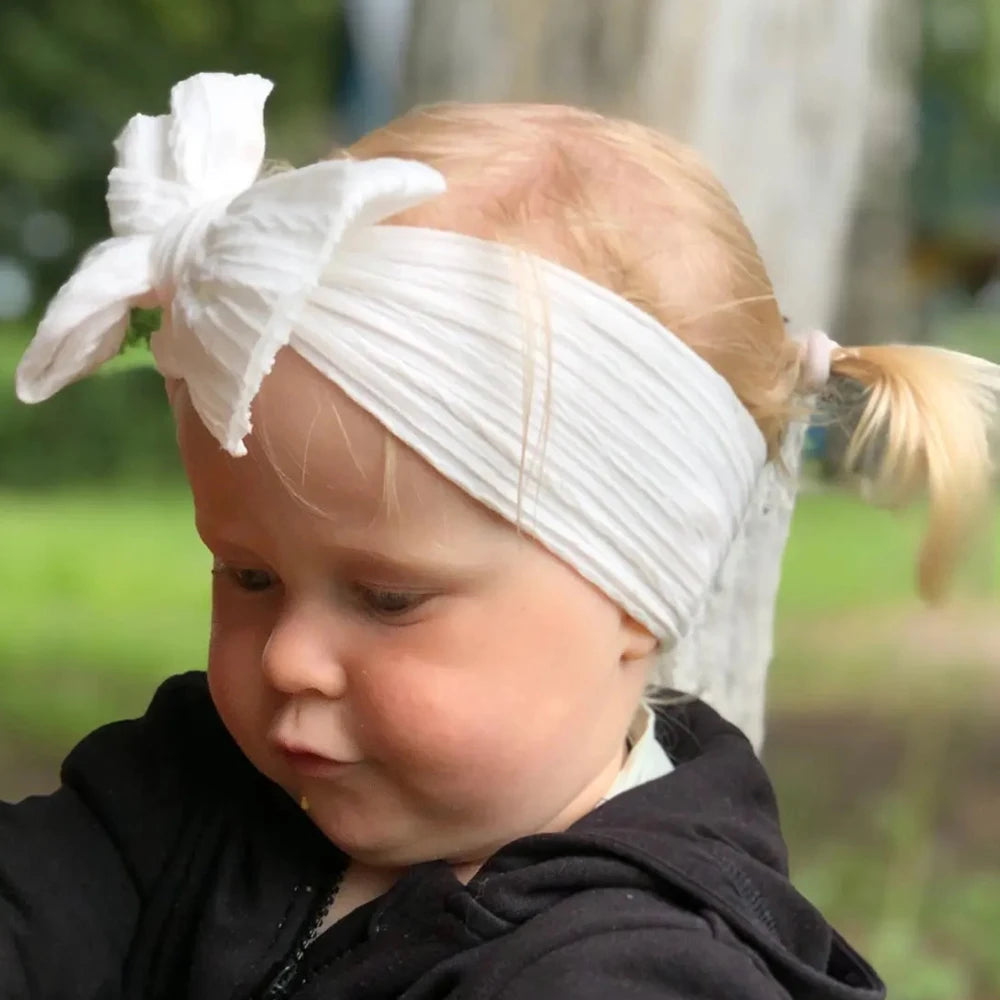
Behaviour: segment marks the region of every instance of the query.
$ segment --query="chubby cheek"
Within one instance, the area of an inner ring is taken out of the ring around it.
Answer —
[[[490,663],[468,662],[464,671],[460,664],[443,664],[440,659],[425,658],[408,652],[395,656],[387,652],[365,686],[355,690],[351,703],[366,746],[407,784],[423,785],[430,792],[435,786],[454,787],[455,780],[472,771],[482,772],[484,766],[495,772],[504,770],[508,752],[510,704],[488,677]]]
[[[211,696],[222,721],[236,742],[253,763],[270,776],[265,741],[266,733],[277,707],[275,695],[264,682],[260,667],[261,655],[270,633],[270,623],[259,616],[246,616],[217,592],[213,597],[212,624],[209,643],[208,679]]]
[[[510,791],[519,784],[526,760],[509,730],[509,716],[499,699],[483,698],[476,684],[436,682],[431,675],[425,683],[388,686],[380,697],[371,741],[380,774],[394,790],[393,797],[407,805],[409,811],[440,824],[477,825],[498,815]],[[408,666],[433,672],[434,666],[409,659]]]
[[[600,687],[614,672],[606,666],[611,655],[583,645],[578,634],[544,601],[527,606],[519,600],[506,609],[491,603],[486,614],[465,613],[378,645],[377,662],[366,673],[366,683],[354,687],[353,705],[368,744],[415,794],[428,799],[456,799],[467,802],[496,800],[499,788],[515,789],[537,781],[538,775],[566,744],[572,743],[578,727],[593,724],[593,711],[607,705],[607,693]]]

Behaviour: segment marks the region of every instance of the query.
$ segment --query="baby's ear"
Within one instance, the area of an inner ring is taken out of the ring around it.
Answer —
[[[626,613],[622,612],[623,645],[621,658],[623,662],[632,662],[645,659],[655,653],[659,645],[659,640],[643,625]]]

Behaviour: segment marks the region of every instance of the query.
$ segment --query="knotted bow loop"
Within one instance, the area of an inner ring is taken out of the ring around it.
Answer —
[[[133,305],[162,306],[165,323],[152,339],[153,355],[162,374],[186,380],[193,404],[211,431],[233,455],[245,452],[242,441],[250,429],[250,405],[281,347],[287,343],[303,303],[317,285],[341,241],[356,229],[367,227],[445,191],[443,175],[420,162],[389,159],[366,161],[336,160],[281,173],[255,183],[264,153],[263,105],[272,85],[261,77],[203,74],[180,83],[172,90],[170,115],[133,117],[116,142],[118,161],[109,178],[108,203],[115,237],[96,247],[54,298],[18,369],[17,390],[23,401],[37,402],[99,367],[119,350]]]
[[[273,85],[257,75],[202,74],[179,83],[171,92],[171,114],[154,117],[138,115],[131,119],[115,142],[118,163],[109,176],[108,203],[113,237],[92,249],[52,300],[17,370],[17,393],[24,402],[39,402],[94,370],[117,353],[124,337],[132,306],[169,306],[172,293],[189,263],[200,257],[205,232],[233,198],[247,189],[258,175],[264,154],[263,105]]]
[[[112,228],[116,235],[159,232],[180,214],[219,200],[230,201],[253,184],[259,175],[265,151],[263,108],[273,84],[257,75],[200,74],[176,85],[171,92],[171,114],[153,117],[137,114],[127,124],[115,142],[117,165],[109,174],[108,203]]]
[[[152,290],[156,305],[171,311],[174,298],[188,271],[202,262],[210,228],[223,217],[230,204],[229,198],[222,198],[183,212],[175,216],[153,239],[150,255]]]

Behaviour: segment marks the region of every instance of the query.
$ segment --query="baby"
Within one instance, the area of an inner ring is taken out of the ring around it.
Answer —
[[[771,786],[744,735],[704,703],[671,692],[673,653],[703,618],[737,539],[761,515],[761,484],[775,476],[793,424],[819,405],[855,428],[848,461],[879,497],[897,500],[929,486],[933,513],[920,567],[923,590],[938,592],[986,499],[990,470],[987,440],[998,370],[978,360],[921,347],[840,348],[821,335],[790,339],[757,250],[726,194],[689,150],[639,126],[560,106],[455,106],[416,111],[364,138],[339,158],[262,178],[264,79],[204,73],[175,87],[170,116],[133,118],[119,139],[108,199],[115,236],[93,249],[54,300],[17,374],[20,398],[38,402],[117,354],[133,306],[164,309],[151,349],[166,382],[200,535],[214,559],[209,669],[166,681],[143,718],[99,729],[69,755],[56,794],[0,807],[0,994],[6,998],[397,998],[428,1000],[879,998],[878,977],[790,885]]]

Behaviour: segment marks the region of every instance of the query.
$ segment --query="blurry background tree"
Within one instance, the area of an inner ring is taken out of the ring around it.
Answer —
[[[913,272],[922,296],[924,336],[928,336],[936,317],[951,310],[1000,303],[1000,3],[995,0],[927,0],[921,82],[922,140],[924,153],[917,162],[912,188],[917,222],[912,250]]]
[[[702,151],[729,187],[761,245],[786,312],[797,324],[830,326],[849,344],[913,338],[943,297],[979,294],[996,280],[1000,239],[1000,95],[1000,4],[993,0],[812,0],[807,5],[780,0],[621,0],[612,6],[600,0],[415,0],[407,77],[400,103],[410,105],[459,95],[477,100],[534,99],[575,102],[640,119],[684,138]]]
[[[437,0],[416,4],[406,102],[417,103],[463,93],[478,99],[527,99],[581,102],[605,111],[636,118],[685,139],[702,152],[730,190],[756,236],[772,274],[783,310],[800,326],[829,326],[835,311],[854,209],[866,166],[893,169],[892,186],[892,216],[904,214],[903,179],[909,166],[916,128],[914,89],[917,23],[908,0],[812,0],[807,4],[776,0],[658,0],[620,0],[612,6],[600,0],[498,0],[473,4]],[[895,259],[883,250],[880,272],[898,273],[905,242],[895,237],[891,244]],[[869,333],[853,288],[854,335]],[[489,40],[489,58],[478,58],[486,47],[473,39]]]
[[[916,84],[920,26],[909,0],[812,0],[808,3],[766,0],[619,0],[613,6],[602,0],[437,0],[414,4],[404,102],[415,105],[460,96],[477,100],[538,100],[584,104],[651,124],[694,145],[720,175],[755,235],[773,279],[782,309],[796,328],[829,327],[841,302],[838,340],[853,342],[906,337],[910,314],[902,294],[909,214],[906,182],[916,151],[917,119]],[[695,661],[699,645],[681,648],[678,679],[718,693],[714,706],[750,733],[760,732],[768,646],[749,638],[737,676],[727,683],[710,675],[724,667]],[[846,444],[834,430],[824,434],[824,457],[829,464]],[[753,573],[763,582],[779,554],[761,551]],[[746,618],[770,626],[767,606]]]

